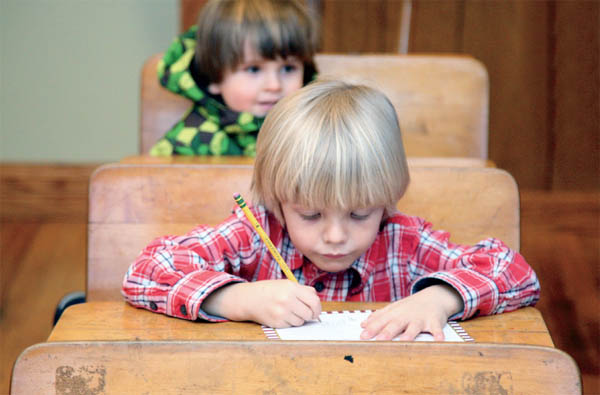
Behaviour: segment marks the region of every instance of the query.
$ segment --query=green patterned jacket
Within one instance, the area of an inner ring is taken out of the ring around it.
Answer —
[[[150,150],[150,154],[156,156],[183,155],[239,155],[254,156],[256,137],[264,118],[258,118],[247,112],[236,112],[228,108],[224,103],[208,93],[205,87],[199,85],[192,76],[191,69],[196,39],[196,28],[194,25],[190,30],[177,37],[165,53],[163,58],[159,61],[157,70],[160,83],[166,88],[191,100],[193,104],[180,121],[175,124]]]

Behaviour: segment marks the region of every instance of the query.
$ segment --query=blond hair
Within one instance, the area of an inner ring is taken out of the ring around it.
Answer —
[[[284,98],[269,112],[258,136],[256,156],[252,184],[253,199],[255,204],[263,204],[283,223],[280,207],[280,202],[289,202],[313,208],[327,208],[354,209],[366,207],[385,207],[387,216],[394,210],[398,200],[404,195],[409,182],[409,173],[397,117],[393,106],[386,96],[375,88],[338,81],[329,80],[315,82]]]
[[[289,56],[296,56],[310,73],[305,77],[306,81],[310,80],[315,69],[313,57],[318,48],[318,27],[315,19],[300,0],[211,0],[202,9],[197,22],[196,44],[194,61],[198,72],[206,76],[210,82],[221,82],[226,69],[233,69],[244,61],[244,47],[246,40],[265,59],[285,58]]]

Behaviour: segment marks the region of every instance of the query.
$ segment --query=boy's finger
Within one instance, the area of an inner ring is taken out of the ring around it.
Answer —
[[[292,309],[292,313],[297,316],[304,321],[307,321],[312,319],[314,314],[311,307],[306,303],[300,299],[299,298],[297,302],[295,305]]]
[[[371,321],[376,320],[380,317],[384,316],[386,311],[388,310],[388,306],[390,306],[389,304],[382,309],[376,310],[371,313],[363,322],[367,326]]]
[[[360,324],[364,329],[360,336],[361,340],[368,340],[374,337],[379,334],[385,323],[380,320],[370,320],[367,317],[367,320]]]
[[[405,322],[388,321],[388,320],[379,319],[367,323],[367,325],[361,335],[361,340],[370,339],[374,337],[378,340],[390,340],[403,331],[406,327],[407,323]]]
[[[287,325],[287,326],[292,327],[302,326],[304,324],[305,320],[298,316],[292,313],[289,317],[287,317],[285,321]]]
[[[299,296],[299,300],[309,309],[310,314],[308,319],[317,319],[321,313],[322,309],[321,302],[317,294],[304,294]]]
[[[445,338],[442,327],[436,322],[435,324],[432,324],[428,326],[427,330],[433,337],[435,342],[436,341],[444,341]]]
[[[320,317],[322,310],[322,308],[320,302],[315,310],[313,310],[313,319],[319,320],[320,323],[321,319],[318,317]]]
[[[361,332],[360,339],[363,340],[369,340],[376,336],[380,331],[384,324],[385,323],[378,319],[373,317],[372,313],[366,320],[361,323],[361,327],[365,329]]]
[[[431,334],[433,335],[434,341],[444,341],[445,339],[445,338],[444,334],[442,330],[438,330],[440,331],[432,331]]]
[[[399,337],[399,340],[404,341],[414,341],[414,339],[418,336],[421,331],[420,327],[416,325],[409,325]]]
[[[362,331],[360,335],[360,340],[368,340],[372,339],[374,335],[366,329]]]
[[[376,338],[376,340],[391,340],[395,338],[399,333],[401,333],[403,328],[392,321],[392,322],[388,323],[379,333]]]

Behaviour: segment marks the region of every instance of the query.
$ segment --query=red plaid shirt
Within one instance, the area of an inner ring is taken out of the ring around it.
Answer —
[[[510,249],[499,240],[490,238],[471,246],[452,244],[448,232],[432,230],[431,224],[419,218],[397,213],[386,220],[371,247],[345,271],[334,273],[322,271],[302,256],[292,243],[286,231],[272,214],[258,206],[251,209],[300,283],[315,287],[321,299],[329,301],[393,301],[401,299],[433,283],[442,281],[451,285],[461,296],[464,302],[464,310],[450,318],[466,319],[475,315],[496,314],[535,304],[539,298],[540,287],[536,274],[520,254]],[[224,321],[222,317],[209,315],[201,309],[202,302],[214,291],[229,283],[285,278],[284,274],[241,210],[237,207],[235,213],[217,227],[199,226],[184,236],[166,236],[155,240],[144,249],[125,275],[122,292],[126,300],[132,305],[176,317],[194,320],[199,318],[212,321]]]

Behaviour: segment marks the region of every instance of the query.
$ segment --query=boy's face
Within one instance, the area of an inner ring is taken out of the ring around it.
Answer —
[[[336,272],[345,270],[371,246],[377,235],[384,212],[384,207],[371,207],[347,211],[339,209],[313,209],[290,203],[282,203],[281,208],[288,232],[295,247],[314,264],[320,269],[329,272]]]
[[[264,117],[267,113],[280,99],[302,87],[303,83],[304,66],[300,60],[292,56],[285,59],[279,58],[272,60],[262,58],[251,46],[247,40],[244,49],[244,61],[233,70],[225,70],[221,83],[210,83],[209,92],[213,94],[220,94],[228,108],[238,112],[249,112],[258,117]]]

